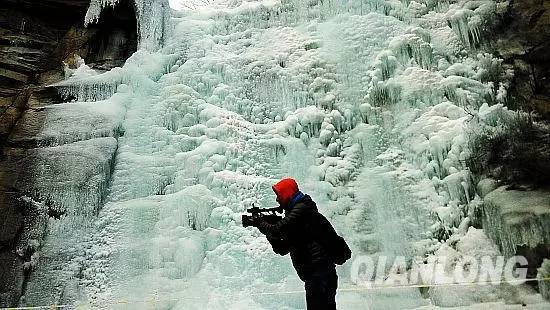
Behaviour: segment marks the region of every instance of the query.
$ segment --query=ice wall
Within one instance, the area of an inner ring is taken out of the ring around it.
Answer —
[[[77,101],[45,107],[21,120],[30,131],[13,134],[15,140],[35,144],[44,148],[30,149],[19,164],[24,172],[17,177],[18,185],[26,195],[32,197],[36,203],[30,204],[29,210],[39,215],[33,224],[29,226],[29,237],[25,237],[20,246],[21,253],[34,253],[26,267],[30,274],[22,304],[34,304],[61,303],[80,299],[82,290],[75,279],[79,279],[89,236],[95,228],[93,221],[101,209],[108,194],[117,151],[120,146],[117,140],[124,135],[127,108],[137,95],[148,93],[158,79],[167,71],[174,56],[170,54],[155,57],[143,50],[134,54],[123,68],[116,68],[100,75],[83,64],[69,79],[54,85],[66,90],[68,95]],[[44,119],[41,128],[36,128],[36,118]],[[105,91],[104,85],[110,85],[115,90]],[[45,239],[38,237],[40,231],[45,231]]]
[[[95,308],[116,308],[121,300],[138,309],[149,301],[164,308],[304,309],[302,287],[287,258],[277,257],[257,230],[240,226],[240,214],[253,204],[267,208],[275,203],[270,187],[279,177],[296,176],[303,190],[309,193],[349,242],[355,255],[424,257],[452,254],[459,258],[471,252],[480,255],[486,253],[470,245],[480,241],[492,245],[481,230],[468,229],[474,209],[479,204],[465,160],[468,155],[466,129],[472,116],[482,115],[490,105],[503,98],[510,77],[497,58],[478,49],[501,3],[489,1],[217,1],[174,15],[175,29],[160,51],[138,51],[123,68],[99,75],[78,74],[58,85],[67,89],[69,95],[96,105],[96,100],[124,95],[124,113],[112,177],[101,209],[65,267],[60,256],[44,272],[63,275],[48,283],[38,276],[32,283],[29,301],[53,301],[88,305]],[[469,299],[468,290],[449,298],[450,290],[433,290],[425,300],[416,289],[390,293],[341,293],[338,303],[342,308],[363,309],[367,307],[406,308],[411,305],[466,305],[495,299],[492,291]],[[341,286],[351,285],[347,265],[340,268]],[[98,2],[90,10],[89,21],[100,15],[93,10],[115,2]],[[104,81],[117,87],[93,89]],[[45,296],[44,287],[55,293]],[[138,9],[147,2],[135,2]]]

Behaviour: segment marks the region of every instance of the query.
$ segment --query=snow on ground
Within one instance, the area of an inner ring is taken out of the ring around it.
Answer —
[[[170,35],[163,49],[156,51],[152,42],[130,58],[124,67],[95,75],[83,67],[57,86],[70,98],[93,102],[75,104],[87,109],[94,105],[100,110],[113,100],[123,116],[114,169],[104,206],[84,237],[77,238],[82,255],[73,256],[59,302],[87,303],[95,308],[131,308],[149,305],[164,309],[304,309],[302,286],[287,257],[276,256],[257,230],[240,226],[240,215],[249,206],[272,207],[275,203],[270,185],[283,176],[294,176],[349,242],[356,257],[360,255],[423,257],[452,252],[480,255],[471,245],[482,240],[492,246],[481,230],[468,229],[470,216],[479,201],[464,161],[467,155],[465,129],[472,114],[488,101],[497,102],[506,89],[508,75],[500,69],[500,61],[475,49],[483,39],[480,32],[492,22],[503,3],[492,1],[370,1],[211,0],[189,5],[174,14]],[[432,290],[427,300],[415,289],[339,292],[338,303],[342,309],[400,309],[439,306],[465,306],[488,301],[500,306],[498,294],[473,294],[470,287],[452,296],[450,290]],[[349,263],[339,268],[341,287],[354,287],[349,278]],[[99,16],[97,9],[114,1],[95,1],[87,21],[92,21]],[[35,295],[43,285],[37,277],[27,289]],[[53,122],[46,133],[68,133]],[[159,12],[156,8],[151,16],[139,11],[146,24]],[[141,8],[156,1],[137,1]]]

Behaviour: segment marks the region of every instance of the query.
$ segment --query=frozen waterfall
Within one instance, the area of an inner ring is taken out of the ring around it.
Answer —
[[[258,230],[241,227],[240,216],[251,205],[271,207],[276,203],[270,186],[283,176],[294,176],[352,247],[354,257],[407,256],[409,266],[419,258],[451,256],[458,265],[464,255],[476,256],[499,252],[482,231],[468,226],[479,200],[464,160],[468,155],[466,130],[471,116],[487,111],[489,104],[498,108],[511,78],[496,57],[482,51],[483,29],[490,28],[506,1],[432,0],[171,0],[180,10],[169,9],[168,0],[135,0],[141,48],[122,67],[98,74],[83,64],[72,76],[54,86],[73,101],[52,108],[42,133],[55,148],[45,157],[67,152],[88,154],[88,161],[70,163],[69,173],[77,174],[81,187],[49,182],[47,172],[37,179],[39,196],[59,207],[65,216],[48,219],[46,238],[37,251],[23,301],[25,305],[61,304],[101,309],[305,309],[303,287],[287,257],[276,256]],[[338,268],[340,279],[337,300],[340,309],[406,309],[439,306],[504,307],[505,289],[497,286],[437,288],[426,293],[416,288],[370,290],[351,280],[350,269],[353,260]],[[118,0],[92,0],[85,22],[98,21],[103,7],[116,5]],[[86,140],[68,144],[77,135]],[[396,270],[385,270],[387,277],[395,276]]]

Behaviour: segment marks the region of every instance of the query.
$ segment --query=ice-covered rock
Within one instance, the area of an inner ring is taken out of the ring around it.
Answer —
[[[481,180],[477,184],[476,188],[477,192],[481,197],[485,197],[488,194],[494,190],[498,188],[498,183],[496,180],[489,178],[485,178]]]
[[[17,254],[4,251],[0,253],[0,306],[4,307],[4,306],[8,307],[9,305],[17,303],[23,288],[24,280],[24,276],[23,259],[19,256]]]
[[[133,54],[126,61],[122,67],[116,67],[100,74],[74,74],[67,79],[48,86],[53,87],[67,100],[79,102],[95,102],[108,99],[116,93],[123,94],[133,90],[139,93],[149,90],[149,88],[154,86],[154,82],[166,73],[175,61],[177,55],[173,54],[161,54],[147,51],[143,49]]]
[[[114,102],[99,102],[97,103],[70,103],[48,106],[40,110],[31,110],[26,112],[18,123],[9,138],[9,143],[14,145],[51,146],[61,145],[78,141],[104,137],[118,137],[122,131],[121,124],[124,113],[124,108],[121,104]]]
[[[539,266],[537,277],[539,279],[538,284],[539,290],[541,294],[546,300],[550,300],[550,259],[544,259],[544,260],[542,264],[540,268]]]
[[[532,248],[550,243],[550,192],[547,190],[507,190],[507,186],[502,186],[486,195],[484,199],[482,222],[487,234],[498,244],[503,254],[507,256],[513,256],[516,252],[517,246],[525,246]]]
[[[76,142],[54,147],[30,149],[15,163],[20,166],[20,172],[13,185],[22,192],[33,196],[35,200],[46,203],[50,208],[61,215],[94,214],[105,196],[117,145],[116,139],[112,137],[105,137]]]
[[[50,303],[61,298],[75,298],[78,290],[66,282],[79,272],[78,256],[82,254],[83,239],[91,225],[89,218],[97,214],[105,197],[117,146],[117,140],[111,136],[80,141],[52,147],[30,149],[25,151],[17,162],[21,169],[13,186],[30,197],[23,197],[27,204],[26,230],[23,234],[21,243],[18,247],[21,254],[26,257],[25,268],[33,271],[26,288],[26,297],[40,303]]]
[[[459,283],[455,285],[441,285],[428,288],[428,293],[432,301],[436,306],[447,307],[456,307],[460,306],[470,308],[480,303],[487,304],[498,301],[504,298],[506,302],[511,304],[526,303],[535,294],[529,286],[501,284],[499,282],[507,280],[507,275],[503,273],[505,263],[502,258],[498,264],[500,251],[491,239],[487,237],[484,230],[470,227],[465,234],[457,238],[456,250],[443,245],[444,251],[439,250],[436,256],[446,260],[448,267],[445,274],[437,274],[442,280],[449,279]],[[476,283],[475,281],[484,282],[485,284]],[[493,282],[497,284],[491,284],[486,282]],[[460,267],[458,273],[456,267]]]

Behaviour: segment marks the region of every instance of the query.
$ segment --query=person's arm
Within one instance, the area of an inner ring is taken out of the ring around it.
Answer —
[[[299,203],[294,206],[285,216],[285,217],[276,223],[272,224],[268,223],[264,221],[260,221],[256,226],[262,233],[273,238],[283,239],[286,240],[290,240],[299,229],[301,224],[304,218],[309,211],[305,205]]]
[[[283,239],[271,237],[272,236],[266,235],[267,239],[271,245],[274,252],[282,256],[287,255],[290,251],[290,247],[289,242]]]

